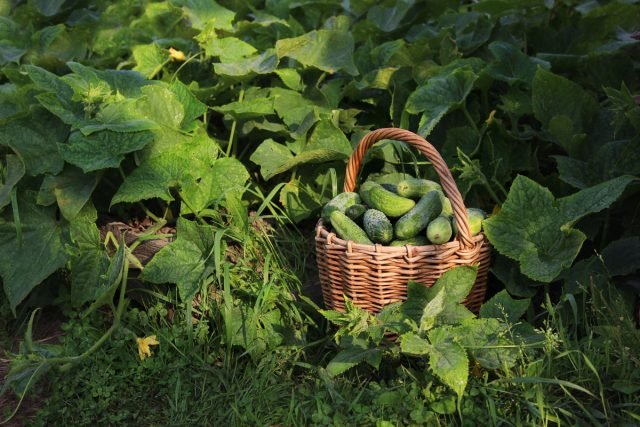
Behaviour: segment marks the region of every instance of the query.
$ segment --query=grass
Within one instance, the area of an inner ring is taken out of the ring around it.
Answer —
[[[380,372],[361,367],[338,378],[329,378],[321,367],[332,354],[332,344],[325,340],[310,347],[290,346],[255,357],[237,348],[230,353],[212,341],[208,323],[203,319],[190,328],[179,310],[171,321],[166,320],[163,302],[143,310],[130,308],[125,318],[124,328],[88,360],[67,372],[51,371],[46,385],[37,391],[48,396],[33,421],[33,425],[67,424],[72,425],[115,425],[119,424],[154,425],[368,425],[529,425],[635,425],[640,415],[638,330],[618,299],[622,296],[611,286],[607,292],[593,289],[585,296],[584,307],[595,316],[579,330],[565,323],[571,316],[566,302],[547,303],[546,348],[544,352],[521,351],[520,362],[510,371],[479,371],[472,377],[463,402],[461,414],[456,413],[454,394],[428,374],[424,362],[388,355]],[[79,351],[102,332],[105,319],[98,313],[89,320],[71,320],[63,326],[67,333],[61,343],[72,352]],[[161,344],[153,349],[153,356],[143,361],[138,359],[134,344],[126,330],[157,335]]]

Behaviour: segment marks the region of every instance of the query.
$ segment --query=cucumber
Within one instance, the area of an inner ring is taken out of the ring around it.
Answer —
[[[399,182],[397,185],[397,191],[398,195],[409,198],[414,198],[418,199],[430,192],[434,190],[442,191],[441,185],[433,181],[424,179],[410,178]]]
[[[354,204],[345,209],[345,213],[349,218],[355,221],[362,217],[366,211],[368,209],[366,205],[362,204]]]
[[[352,192],[345,192],[339,194],[332,199],[323,207],[322,212],[322,218],[326,221],[330,221],[330,216],[333,211],[338,210],[344,213],[347,208],[355,204],[361,203],[361,199],[358,193]]]
[[[444,195],[444,193],[441,193],[442,211],[442,215],[449,216],[453,216],[453,209],[450,201],[449,198]]]
[[[356,243],[373,245],[373,244],[363,229],[362,229],[353,221],[342,212],[338,210],[334,210],[330,215],[330,221],[334,230],[339,237],[345,240],[350,240]]]
[[[418,235],[409,239],[401,240],[394,240],[388,245],[391,246],[403,246],[407,245],[418,246],[424,246],[429,244],[429,243],[426,237],[422,235]]]
[[[397,194],[397,186],[396,184],[386,183],[381,183],[380,185],[384,188],[396,194]]]
[[[426,235],[430,242],[434,244],[442,244],[447,242],[451,239],[452,235],[452,229],[451,222],[449,218],[445,216],[439,216],[429,223],[427,227]]]
[[[417,235],[428,226],[426,225],[442,212],[442,204],[439,192],[434,190],[428,193],[419,200],[415,207],[399,219],[397,221],[395,225],[395,234],[400,239],[407,239]]]
[[[476,208],[467,208],[467,217],[472,237],[476,235],[482,230],[482,221],[488,216],[482,209]],[[457,225],[453,219],[453,231],[454,235],[458,235],[458,230]]]
[[[415,179],[412,175],[402,172],[393,172],[389,173],[375,176],[371,176],[367,179],[377,183],[382,184],[387,184],[396,185],[400,182],[407,179]]]
[[[393,226],[390,221],[383,212],[375,209],[369,209],[364,213],[363,222],[364,229],[367,235],[373,242],[385,244],[393,240]]]
[[[362,202],[363,202],[368,205],[369,205],[370,195],[371,189],[379,184],[376,183],[372,181],[365,181],[360,187],[359,194]]]
[[[402,197],[382,187],[381,185],[371,181],[368,181],[361,185],[360,194],[361,198],[369,207],[383,212],[388,217],[400,217],[414,207],[416,203],[410,199]]]

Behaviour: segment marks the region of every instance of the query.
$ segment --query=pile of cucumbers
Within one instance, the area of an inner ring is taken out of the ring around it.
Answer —
[[[440,184],[430,180],[417,178],[403,173],[392,173],[372,180],[368,180],[361,185],[359,192],[345,192],[337,195],[324,206],[322,212],[323,221],[330,223],[334,231],[340,238],[362,244],[372,244],[377,243],[391,246],[443,244],[455,238],[457,229],[450,200],[444,195]],[[483,221],[487,214],[479,208],[467,208],[467,215],[471,232],[473,236],[481,231]]]

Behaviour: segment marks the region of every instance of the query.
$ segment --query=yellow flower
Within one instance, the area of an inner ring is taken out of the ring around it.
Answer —
[[[183,61],[185,61],[186,58],[184,53],[182,51],[174,49],[175,48],[170,48],[169,47],[168,52],[169,50],[170,60]]]
[[[489,115],[489,116],[485,121],[486,124],[488,125],[492,123],[494,119],[495,113],[496,115],[496,110],[492,110]]]
[[[136,338],[137,343],[138,347],[138,353],[141,360],[143,360],[147,357],[151,357],[151,351],[150,346],[160,344],[157,340],[155,335],[153,335],[143,338]]]

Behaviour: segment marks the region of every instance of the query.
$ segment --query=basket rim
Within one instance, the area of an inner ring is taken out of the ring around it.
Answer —
[[[387,246],[377,243],[372,245],[368,244],[362,244],[340,238],[335,232],[331,231],[325,226],[321,217],[316,224],[316,240],[321,239],[329,240],[329,244],[334,244],[345,247],[350,251],[359,250],[371,252],[374,251],[379,253],[396,254],[409,254],[414,251],[440,251],[444,249],[454,249],[467,250],[472,249],[483,244],[488,244],[488,240],[482,231],[471,237],[473,244],[472,248],[466,247],[457,235],[453,241],[438,245],[434,244],[424,245]]]

